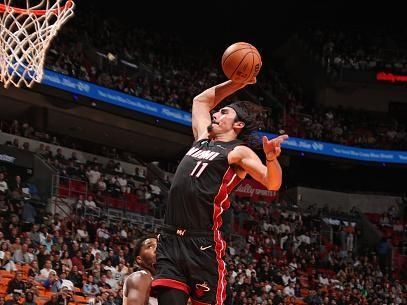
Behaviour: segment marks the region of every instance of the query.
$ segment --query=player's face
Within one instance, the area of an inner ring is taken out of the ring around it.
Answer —
[[[228,132],[234,128],[236,123],[236,117],[237,115],[234,109],[229,107],[223,107],[225,108],[221,108],[218,112],[215,112],[212,116],[212,121],[210,126],[208,126],[208,131],[210,135],[214,135],[223,133]]]
[[[142,262],[143,266],[149,269],[153,268],[153,267],[156,262],[156,257],[157,239],[155,238],[149,238],[144,241],[140,251],[140,255]]]

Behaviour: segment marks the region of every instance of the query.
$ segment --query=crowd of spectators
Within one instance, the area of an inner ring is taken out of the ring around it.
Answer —
[[[386,212],[380,214],[376,213],[368,213],[367,216],[372,223],[381,231],[384,237],[388,238],[391,242],[394,251],[398,254],[407,255],[407,231],[405,215],[403,215],[404,211],[399,212],[399,209],[394,205],[389,208]],[[400,207],[403,207],[404,203],[402,201]]]
[[[74,149],[99,155],[104,157],[136,164],[138,163],[137,157],[134,152],[123,151],[114,147],[108,147],[104,145],[95,145],[95,143],[72,137],[68,135],[57,134],[51,130],[45,130],[36,128],[28,122],[29,118],[25,121],[21,121],[16,119],[12,120],[0,120],[0,131],[30,139],[37,140],[42,142]],[[31,150],[29,142],[20,143],[16,137],[11,144],[17,148],[30,151]],[[43,149],[50,150],[49,145],[44,145]]]
[[[17,177],[7,177],[7,173],[0,174],[0,186],[8,208],[0,211],[1,233],[7,237],[0,237],[1,268],[9,271],[18,270],[13,281],[19,283],[21,275],[26,286],[31,287],[22,292],[7,283],[7,293],[18,299],[23,295],[27,301],[33,296],[33,302],[42,302],[54,298],[60,298],[65,278],[72,281],[78,290],[72,298],[81,296],[100,304],[121,305],[121,284],[125,275],[135,269],[132,248],[134,241],[146,228],[127,222],[107,222],[105,213],[99,213],[99,217],[86,215],[83,210],[103,208],[102,200],[108,196],[126,197],[130,194],[137,196],[140,201],[160,203],[160,189],[154,182],[138,181],[122,175],[119,164],[112,161],[105,165],[100,164],[96,158],[85,163],[78,163],[75,153],[68,157],[60,147],[54,154],[44,145],[35,150],[63,176],[80,180],[88,185],[90,196],[79,195],[72,208],[71,216],[51,215],[37,207],[33,207],[23,191],[25,184]],[[359,236],[358,227],[342,226],[335,228],[335,239],[328,238],[321,225],[321,215],[299,210],[297,206],[288,206],[287,201],[271,204],[262,201],[252,202],[234,197],[232,207],[234,230],[246,238],[243,247],[235,242],[231,244],[228,251],[229,279],[235,304],[345,304],[403,304],[405,300],[405,275],[392,272],[387,240],[382,240],[377,249],[361,249],[358,244]],[[157,205],[152,205],[146,214],[151,213],[157,217],[163,217]],[[386,213],[392,222],[397,220],[397,213],[391,209]],[[123,251],[124,260],[120,265],[120,256]],[[20,185],[21,193],[14,192]],[[118,181],[126,179],[127,185]],[[116,183],[112,183],[112,179],[117,176]],[[19,194],[18,200],[11,199]]]
[[[27,123],[21,124],[16,120],[10,123],[5,121],[1,121],[2,131],[35,140],[40,140],[37,147],[30,147],[29,142],[20,143],[17,137],[5,144],[19,149],[33,152],[44,159],[47,163],[55,169],[55,175],[62,177],[60,181],[62,186],[59,190],[61,195],[76,195],[77,205],[76,209],[84,213],[86,209],[92,209],[99,213],[113,205],[117,208],[124,208],[137,210],[159,218],[163,215],[164,203],[161,187],[165,181],[159,184],[158,179],[147,179],[147,173],[135,165],[133,172],[126,172],[116,158],[120,157],[137,165],[137,160],[131,157],[131,153],[122,152],[114,148],[109,149],[92,144],[85,143],[85,147],[92,147],[100,155],[110,158],[105,165],[96,157],[90,160],[79,160],[75,150],[68,155],[60,144],[59,137],[51,136],[47,133],[37,131]],[[64,142],[71,144],[67,147],[77,148],[76,140],[63,136]],[[58,146],[54,152],[47,143],[53,144]]]
[[[225,80],[216,55],[208,49],[192,49],[182,38],[171,33],[159,33],[135,27],[130,28],[114,18],[106,19],[101,24],[96,14],[87,14],[85,19],[79,11],[75,19],[65,26],[52,45],[47,58],[47,67],[53,70],[150,100],[189,111],[193,97],[203,89]],[[380,118],[363,110],[351,110],[339,108],[327,108],[306,100],[300,86],[290,81],[282,72],[275,71],[272,66],[272,71],[263,71],[255,88],[246,90],[251,98],[265,106],[264,118],[266,130],[275,133],[287,132],[290,136],[295,136],[363,147],[376,147],[394,149],[404,149],[407,145],[407,134],[405,125],[383,114]],[[348,41],[335,37],[349,37],[333,31],[316,31],[315,37],[309,40],[315,45],[322,44],[321,49],[333,53],[335,48],[326,46],[330,40],[339,39],[334,45],[357,51],[360,40],[349,38],[355,43],[350,47]],[[377,126],[378,118],[382,123]]]
[[[337,239],[331,240],[325,236],[321,226],[321,218],[313,213],[299,210],[296,206],[287,206],[283,204],[269,204],[233,198],[234,213],[244,229],[245,242],[242,248],[231,242],[226,259],[229,267],[229,278],[234,304],[238,305],[321,304],[403,304],[407,301],[405,281],[394,278],[389,265],[382,265],[379,252],[363,250],[357,245],[358,229],[349,225],[337,226]],[[83,216],[80,212],[69,215],[50,214],[38,209],[30,222],[24,222],[24,205],[8,214],[0,213],[0,270],[0,281],[5,289],[3,293],[12,305],[24,299],[24,304],[55,304],[63,291],[64,285],[69,281],[73,283],[75,294],[68,297],[74,301],[84,297],[84,302],[91,302],[102,305],[122,305],[122,286],[124,277],[137,268],[134,258],[135,239],[152,229],[127,222],[109,222],[103,217]]]
[[[328,69],[334,69],[337,73],[342,69],[346,69],[358,71],[384,71],[402,74],[407,74],[407,45],[405,39],[406,32],[404,28],[380,27],[369,25],[370,26],[350,27],[343,26],[340,28],[336,27],[314,28],[306,30],[301,33],[301,38],[305,40],[314,53],[323,65]]]
[[[402,304],[403,292],[397,296],[389,291],[385,292],[387,288],[393,291],[397,290],[394,285],[404,289],[398,280],[394,279],[390,271],[390,263],[389,251],[383,251],[385,244],[389,250],[387,238],[378,243],[377,251],[364,249],[358,243],[360,233],[358,227],[346,226],[336,226],[333,240],[328,240],[322,226],[321,217],[317,214],[306,211],[282,208],[275,204],[268,207],[263,204],[247,205],[238,202],[231,206],[239,209],[239,214],[242,214],[241,208],[245,209],[251,223],[247,236],[247,244],[236,260],[230,259],[230,281],[233,285],[235,294],[240,301],[236,304],[266,304],[270,298],[287,301],[287,297],[293,297],[302,298],[306,304]]]
[[[43,144],[35,150],[56,169],[61,176],[83,181],[89,186],[90,194],[79,194],[71,215],[48,214],[45,210],[31,205],[27,189],[18,177],[8,177],[3,170],[0,174],[0,285],[6,291],[0,291],[0,304],[14,305],[23,301],[26,305],[61,304],[83,297],[85,301],[100,305],[122,305],[122,280],[137,267],[134,259],[135,239],[152,229],[127,222],[108,222],[102,212],[99,217],[86,215],[82,210],[102,207],[105,196],[128,198],[129,193],[150,204],[149,212],[162,218],[160,188],[155,182],[137,181],[136,176],[123,173],[119,163],[113,161],[118,152],[106,149],[106,153],[111,155],[112,161],[104,166],[94,159],[84,163],[78,162],[74,154],[67,157],[61,148],[54,154]],[[405,276],[397,279],[391,269],[387,240],[383,239],[377,249],[362,249],[357,245],[358,229],[346,225],[335,228],[337,238],[332,240],[323,235],[320,216],[296,208],[260,202],[252,203],[234,198],[232,207],[238,230],[246,239],[242,248],[233,243],[229,246],[226,260],[229,267],[229,278],[235,305],[325,304],[353,305],[358,304],[407,304]],[[48,67],[60,72],[182,109],[190,110],[192,97],[203,88],[216,83],[223,77],[211,57],[199,56],[199,60],[191,56],[188,47],[168,36],[152,35],[143,30],[128,30],[114,20],[101,21],[90,13],[86,18],[77,18],[61,32],[47,57]],[[340,109],[313,108],[309,113],[299,86],[290,86],[282,74],[272,73],[271,85],[259,84],[265,90],[284,101],[284,115],[279,121],[268,117],[270,131],[284,131],[291,135],[362,146],[401,147],[406,144],[406,131],[403,125],[394,123],[381,129],[369,124],[369,118]],[[17,121],[7,126],[7,132],[59,145],[58,138],[45,133],[38,133],[28,124],[21,124]],[[88,52],[100,53],[100,62],[94,62]],[[18,143],[9,144],[30,151],[34,149]],[[76,294],[63,294],[67,288]],[[257,93],[257,98],[261,100],[265,98]],[[382,219],[382,226],[390,220]],[[79,29],[90,29],[88,33]],[[71,281],[74,287],[67,287]]]

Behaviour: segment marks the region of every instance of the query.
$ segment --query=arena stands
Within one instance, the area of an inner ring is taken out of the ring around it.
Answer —
[[[224,79],[216,54],[207,49],[201,50],[194,56],[194,52],[198,51],[182,43],[182,38],[172,34],[152,34],[145,29],[137,28],[129,29],[112,17],[99,24],[96,13],[81,18],[81,11],[78,17],[65,27],[52,46],[47,57],[47,67],[55,71],[150,100],[190,111],[192,98],[201,90]],[[285,132],[293,136],[320,140],[353,146],[392,149],[405,149],[407,145],[407,137],[406,126],[396,118],[384,113],[373,113],[362,110],[352,110],[343,108],[323,107],[305,96],[300,85],[293,82],[282,72],[276,71],[272,67],[265,68],[260,75],[256,90],[247,90],[248,97],[263,104],[267,110],[264,115],[266,131],[277,133]],[[318,35],[321,44],[326,44],[324,36]],[[92,35],[80,30],[87,27]],[[113,45],[111,41],[121,41]],[[379,128],[376,121],[380,121]]]
[[[53,305],[121,305],[123,279],[138,267],[134,257],[135,240],[144,233],[159,233],[165,206],[165,190],[171,182],[155,180],[134,153],[57,134],[50,130],[38,130],[31,124],[10,118],[0,123],[2,145],[41,156],[41,161],[52,169],[54,180],[46,204],[36,206],[27,199],[27,180],[2,167],[0,171],[0,304]],[[407,226],[402,211],[389,209],[385,215],[372,214],[362,215],[356,210],[344,211],[339,214],[329,210],[299,207],[282,189],[270,203],[259,197],[250,201],[233,195],[229,228],[225,235],[229,245],[226,258],[233,301],[235,305],[328,304],[353,305],[407,304],[406,262],[400,256],[392,257],[393,253],[405,255]],[[47,67],[52,70],[174,107],[190,110],[192,97],[202,89],[223,79],[216,56],[210,49],[202,50],[198,57],[193,54],[197,51],[175,37],[150,32],[146,29],[128,28],[113,18],[101,21],[95,13],[82,14],[79,10],[77,16],[60,32],[47,57]],[[299,84],[294,83],[283,71],[263,72],[257,88],[245,93],[272,109],[264,114],[269,131],[354,146],[406,149],[407,135],[404,122],[379,114],[382,124],[377,124],[377,114],[338,108],[326,108],[309,101]],[[366,216],[383,232],[383,238],[370,248],[366,247],[361,235],[361,224]],[[339,38],[334,34],[335,46],[329,56],[337,54]],[[357,49],[351,46],[344,54],[351,59]],[[325,44],[326,38],[318,40],[317,49]],[[35,186],[29,186],[29,195],[34,195]],[[358,40],[353,36],[348,36],[353,45]],[[393,60],[387,63],[395,67]]]
[[[341,69],[347,69],[359,71],[381,71],[394,72],[403,74],[407,74],[407,63],[406,59],[407,51],[407,46],[405,42],[405,30],[395,26],[387,26],[385,27],[377,25],[353,26],[352,25],[346,26],[342,25],[338,27],[332,26],[323,28],[319,27],[302,31],[300,35],[303,40],[307,42],[309,46],[325,67],[333,73],[341,73]]]

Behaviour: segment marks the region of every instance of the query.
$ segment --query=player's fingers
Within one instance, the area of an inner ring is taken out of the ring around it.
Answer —
[[[289,138],[288,135],[282,135],[277,138],[279,142],[280,143],[281,143],[288,139]]]
[[[262,137],[263,146],[264,148],[267,144],[268,140],[269,139],[265,136]]]
[[[278,136],[280,137],[276,138],[276,141],[278,144],[279,147],[281,144],[282,143],[289,138],[288,137],[287,135],[281,135],[283,136]]]

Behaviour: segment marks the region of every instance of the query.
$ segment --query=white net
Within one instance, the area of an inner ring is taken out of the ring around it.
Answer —
[[[44,73],[43,69],[46,52],[52,40],[56,35],[61,26],[73,15],[74,2],[71,0],[7,0],[0,0],[0,80],[6,88],[12,84],[18,88],[23,84],[30,88],[35,82],[41,82]]]

